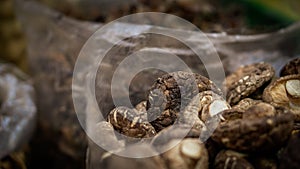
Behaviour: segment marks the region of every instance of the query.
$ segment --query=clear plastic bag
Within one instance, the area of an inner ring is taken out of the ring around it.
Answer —
[[[38,128],[36,137],[32,148],[38,153],[33,155],[33,160],[37,161],[41,158],[46,161],[54,165],[54,168],[66,168],[70,166],[75,167],[82,168],[84,164],[84,160],[87,142],[84,132],[78,122],[76,114],[74,110],[73,105],[71,90],[73,68],[76,58],[81,47],[85,41],[99,26],[88,22],[81,22],[65,17],[61,14],[33,1],[16,0],[16,13],[22,24],[27,38],[28,46],[28,56],[29,70],[31,73],[36,92],[37,103],[37,107],[39,111],[38,122]],[[40,152],[44,156],[39,156]],[[61,160],[65,158],[69,160]]]
[[[241,65],[264,61],[272,64],[278,73],[281,67],[291,59],[299,56],[300,46],[299,38],[300,28],[300,24],[298,23],[287,28],[274,33],[248,36],[241,36],[239,35],[231,36],[224,34],[207,34],[208,38],[213,42],[220,56],[227,74],[231,73]],[[134,30],[139,35],[126,40],[129,44],[124,43],[124,46],[121,45],[117,48],[111,48],[113,55],[107,55],[114,59],[102,62],[108,69],[96,79],[96,94],[97,102],[104,118],[115,105],[111,97],[110,85],[110,81],[113,77],[113,73],[122,57],[127,54],[126,52],[137,49],[143,49],[144,45],[146,46],[147,42],[143,43],[143,35],[138,33],[140,31],[142,32],[146,29],[163,29],[152,26],[144,25],[116,24],[116,29],[109,30],[112,35],[120,40],[125,37],[126,33],[121,30]],[[158,39],[154,36],[147,37],[149,41],[154,40],[160,40],[157,44],[166,46],[161,46],[156,49],[164,49],[172,51],[174,54],[179,55],[182,60],[189,64],[193,71],[201,74],[205,74],[205,70],[199,63],[195,62],[190,51],[179,45],[163,38]],[[95,109],[93,109],[94,100],[89,98],[93,97],[90,86],[94,84],[88,84],[83,90],[77,90],[76,97],[77,95],[79,100],[85,100],[78,112],[86,112],[86,125],[87,131],[90,128],[91,133],[93,133],[93,127],[100,118]],[[88,152],[87,161],[87,166],[89,169],[104,168],[108,167],[107,161],[103,160],[107,155],[105,150],[91,141]],[[132,104],[137,104],[137,100],[141,101],[146,99],[145,93],[153,82],[153,76],[157,77],[160,73],[152,74],[148,72],[144,72],[137,77],[137,81],[131,82],[137,86],[132,85],[136,101]],[[134,165],[136,161],[131,162],[129,158],[123,157],[113,158],[109,160],[110,164],[121,164],[122,168],[133,167],[130,165],[126,165],[125,161]],[[200,38],[198,40],[196,33],[180,30],[176,30],[181,32],[183,36],[189,39],[198,41],[199,46],[204,45]],[[94,55],[92,46],[91,51],[84,54],[88,57]],[[86,67],[82,73],[89,72],[93,67]],[[119,93],[118,99],[122,100],[126,97]],[[97,44],[101,44],[105,39],[99,38]],[[147,166],[147,160],[138,165]],[[85,82],[89,80],[81,76],[81,81]],[[205,65],[211,67],[217,66],[217,64]],[[211,50],[204,47],[203,52]],[[107,136],[102,131],[103,137]],[[126,71],[124,71],[124,77],[126,77]],[[155,49],[156,46],[150,46]],[[167,31],[175,31],[170,29]]]
[[[59,13],[30,1],[26,1],[18,0],[18,14],[25,28],[29,44],[29,60],[30,66],[34,74],[34,78],[37,88],[37,94],[38,98],[46,98],[38,101],[38,105],[41,111],[41,122],[47,130],[53,130],[57,133],[63,133],[54,139],[58,144],[61,151],[77,159],[83,160],[84,156],[84,152],[87,142],[84,131],[82,130],[77,118],[86,120],[81,121],[84,127],[94,127],[87,123],[91,118],[97,122],[97,115],[93,116],[87,117],[88,112],[93,111],[87,98],[91,93],[84,88],[76,88],[75,99],[80,100],[82,104],[79,107],[77,117],[73,107],[71,86],[72,82],[72,75],[75,62],[81,48],[92,33],[103,25],[92,23],[79,21],[68,18]],[[212,41],[223,63],[226,73],[230,73],[241,65],[256,62],[265,61],[271,63],[277,70],[289,60],[294,57],[299,57],[300,49],[300,22],[273,33],[247,36],[220,34],[206,34],[208,38]],[[157,27],[149,25],[143,25],[125,24],[115,24],[114,29],[108,30],[106,35],[98,38],[98,44],[106,45],[112,37],[120,41],[129,34],[138,35],[131,39],[127,39],[126,43],[120,45],[114,52],[116,58],[120,57],[128,51],[143,48],[147,44],[137,43],[139,39],[144,36],[139,34],[145,30],[160,29],[167,31],[178,31],[188,40],[203,44],[201,35],[191,31],[179,30]],[[107,67],[106,72],[106,76],[98,79],[96,87],[99,92],[96,93],[98,103],[103,111],[104,115],[108,113],[114,106],[111,99],[109,81],[112,76],[112,69],[116,64],[115,60],[108,58],[105,63]],[[160,46],[157,50],[158,54],[162,49],[172,51],[172,53],[180,56],[185,62],[190,63],[192,69],[199,73],[205,73],[203,68],[198,63],[194,63],[192,52],[181,45],[177,43],[172,43],[166,39],[162,40],[154,37],[150,37],[151,40],[159,42]],[[139,85],[133,86],[133,93],[137,96],[136,100],[145,100],[144,92],[148,89],[154,79],[151,73],[145,72],[139,76]],[[94,143],[90,143],[88,157],[87,161],[90,168],[99,168],[99,156],[105,152]],[[79,78],[84,82],[90,67],[86,67]],[[90,49],[103,50],[102,45],[96,45]],[[204,45],[201,49],[205,52],[211,50]],[[86,53],[87,57],[94,55],[93,50],[89,53]],[[214,66],[213,62],[210,66]]]

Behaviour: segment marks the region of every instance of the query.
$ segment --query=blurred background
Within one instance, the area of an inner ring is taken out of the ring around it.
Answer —
[[[102,25],[123,16],[139,12],[162,12],[176,15],[189,21],[206,33],[225,33],[229,35],[253,35],[274,32],[300,21],[300,1],[296,0],[150,0],[38,0],[34,1],[24,0],[0,0],[0,63],[8,63],[28,74],[32,79],[32,84],[36,89],[37,118],[36,127],[31,138],[2,158],[0,164],[0,169],[18,168],[22,169],[31,168],[65,168],[84,168],[87,140],[79,124],[73,109],[71,94],[71,82],[73,66],[79,51],[87,38],[98,28]],[[38,15],[47,16],[49,20],[45,20]]]
[[[209,0],[155,0],[151,1],[143,0],[128,0],[124,1],[120,0],[103,0],[99,1],[95,0],[78,1],[68,0],[63,1],[55,0],[41,0],[39,1],[69,16],[82,20],[105,23],[126,15],[139,12],[161,12],[173,14],[183,18],[191,22],[200,28],[203,32],[221,32],[223,31],[234,34],[252,34],[272,31],[286,26],[300,19],[300,14],[299,10],[300,2],[291,0]]]

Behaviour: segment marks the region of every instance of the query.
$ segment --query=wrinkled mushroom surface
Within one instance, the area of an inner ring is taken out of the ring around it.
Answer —
[[[227,102],[231,104],[229,105],[234,105],[240,101],[240,100],[249,96],[257,91],[264,85],[268,83],[273,77],[275,73],[274,69],[271,65],[267,63],[262,62],[260,63],[256,63],[240,67],[240,68],[230,75],[226,77],[226,78],[223,84],[224,84],[224,88],[226,95]]]
[[[247,110],[243,111],[239,109],[232,109],[226,110],[222,112],[223,121],[221,121],[219,125],[214,132],[212,136],[213,140],[227,148],[243,152],[259,152],[269,151],[273,149],[277,149],[278,147],[282,146],[289,137],[291,132],[293,128],[293,115],[287,110],[283,108],[275,109],[272,105],[265,103],[259,103],[259,104],[252,106]]]

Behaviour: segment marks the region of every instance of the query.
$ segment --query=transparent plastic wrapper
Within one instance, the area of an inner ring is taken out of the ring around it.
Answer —
[[[84,159],[87,142],[86,135],[77,119],[89,119],[81,122],[83,126],[93,128],[88,122],[92,119],[97,122],[97,115],[87,117],[88,112],[92,111],[87,98],[90,94],[89,88],[76,88],[76,92],[73,97],[82,103],[79,107],[76,114],[73,106],[71,85],[74,65],[81,48],[88,38],[103,25],[75,20],[66,17],[59,13],[45,7],[34,2],[17,0],[17,8],[18,15],[24,26],[29,44],[29,61],[31,69],[33,73],[37,91],[37,97],[42,99],[38,100],[38,106],[41,111],[41,115],[39,120],[41,127],[47,134],[51,133],[51,137],[58,146],[59,151],[81,161]],[[168,22],[164,20],[166,28],[147,25],[140,25],[121,23],[116,23],[113,28],[108,31],[97,39],[98,43],[91,47],[91,52],[86,53],[86,57],[96,55],[95,50],[98,51],[104,50],[103,47],[110,44],[110,38],[117,40],[121,40],[129,34],[134,36],[117,45],[110,51],[109,55],[115,57],[106,57],[103,69],[105,76],[98,77],[95,85],[97,102],[104,116],[106,116],[114,107],[111,97],[109,80],[110,82],[115,67],[122,57],[132,51],[145,48],[146,45],[158,42],[159,46],[152,46],[151,50],[156,51],[159,55],[163,50],[167,50],[176,55],[186,62],[193,71],[202,74],[206,73],[205,68],[198,62],[194,62],[195,54],[185,46],[175,41],[170,41],[167,37],[162,38],[140,35],[146,30],[160,30],[168,32],[176,31],[188,41],[199,43],[200,49],[209,56],[210,46],[203,45],[203,36],[192,31],[178,30],[167,28]],[[290,59],[294,57],[299,57],[300,47],[300,24],[298,23],[286,28],[273,33],[247,36],[220,34],[205,34],[214,45],[224,66],[226,74],[233,71],[241,65],[246,64],[263,61],[269,62],[278,70]],[[135,80],[141,83],[134,83],[130,88],[132,101],[135,104],[145,99],[145,93],[153,82],[162,72],[143,72],[137,76]],[[92,142],[89,145],[88,158],[87,160],[89,168],[99,168],[100,164],[99,160],[105,151]],[[86,67],[79,78],[84,82],[90,67]],[[218,66],[211,62],[210,67]],[[122,99],[123,95],[120,93],[119,98]]]
[[[232,72],[242,65],[264,61],[272,64],[278,73],[281,67],[291,59],[299,56],[300,43],[297,39],[300,31],[298,23],[287,28],[274,33],[249,36],[229,36],[225,34],[206,34],[214,44],[220,56],[227,74]],[[100,75],[96,79],[96,96],[99,107],[103,116],[106,117],[109,112],[114,106],[110,90],[111,80],[118,64],[118,59],[128,55],[133,51],[140,49],[146,49],[149,44],[153,50],[161,51],[164,49],[172,51],[188,64],[193,71],[202,74],[206,74],[204,67],[201,66],[201,63],[194,62],[193,53],[180,44],[173,41],[165,37],[156,38],[155,35],[144,37],[141,33],[146,29],[152,30],[159,29],[163,31],[166,29],[145,25],[135,25],[134,27],[137,32],[131,33],[139,35],[123,41],[129,44],[117,45],[106,55],[108,57],[101,64],[105,65],[103,69],[104,73]],[[110,164],[124,164],[124,169],[128,166],[123,162],[127,159],[126,157],[114,158],[107,157],[106,151],[91,141],[88,152],[87,159],[87,169],[107,168],[107,161],[102,159],[110,158]],[[145,94],[149,89],[151,85],[158,76],[160,76],[160,72],[147,72],[143,72],[133,79],[131,89],[133,95],[130,95],[133,106],[139,102],[137,101],[145,100]],[[95,120],[99,119],[99,115],[90,112],[96,112],[92,107],[93,103],[90,86],[94,84],[90,83],[82,90],[76,88],[76,99],[82,100],[83,106],[79,108],[79,112],[86,112],[86,119],[87,131],[90,126],[90,131],[96,131],[93,127]],[[114,29],[110,29],[114,36],[120,40],[128,35],[124,34],[118,30],[127,30],[133,25],[129,24],[116,23]],[[193,32],[181,31],[184,37],[198,42],[199,46],[204,46],[201,50],[205,51],[210,51],[210,49],[205,47],[199,35]],[[93,46],[85,53],[87,61],[90,56],[96,55]],[[108,135],[103,131],[93,133],[99,137]],[[126,96],[119,93],[116,99],[123,100]],[[85,74],[93,66],[85,68],[82,74]],[[77,78],[83,78],[80,80],[84,82],[88,81],[83,75]],[[102,44],[105,39],[98,38],[98,44]],[[213,63],[205,66],[211,67],[218,66]],[[164,45],[167,47],[155,46],[156,44],[160,45]],[[105,144],[112,144],[111,140]],[[167,29],[167,31],[176,31],[171,29]],[[123,71],[125,78],[126,76],[126,71]],[[135,163],[128,160],[130,164]],[[114,58],[111,60],[108,58]],[[117,152],[119,149],[115,149]],[[147,165],[145,160],[145,166]],[[84,95],[84,97],[79,97]]]
[[[231,36],[224,34],[207,34],[208,38],[213,42],[218,52],[223,63],[226,74],[230,74],[235,70],[242,65],[264,61],[272,64],[278,74],[282,66],[289,60],[299,56],[300,48],[299,36],[300,30],[300,25],[298,23],[285,29],[273,33],[249,36],[243,36],[239,35]],[[110,82],[118,64],[118,57],[122,58],[137,49],[146,49],[148,45],[155,45],[151,48],[159,50],[164,49],[172,51],[188,64],[193,71],[202,74],[206,74],[204,67],[200,63],[194,62],[193,52],[167,38],[156,38],[155,35],[144,38],[142,32],[146,29],[152,30],[161,29],[163,32],[165,28],[161,28],[147,25],[134,25],[134,34],[138,35],[124,41],[130,44],[118,45],[110,50],[107,55],[107,60],[101,62],[108,70],[101,70],[105,72],[96,78],[96,96],[99,107],[103,116],[106,117],[110,110],[114,108],[113,100],[111,99]],[[91,141],[89,145],[89,149],[87,153],[87,169],[105,168],[110,165],[107,164],[107,158],[110,158],[110,164],[119,164],[125,168],[128,166],[123,162],[127,159],[129,164],[135,164],[129,160],[125,157],[114,158],[106,157],[108,152]],[[129,90],[134,91],[132,96],[130,92],[131,101],[134,106],[139,101],[145,100],[146,93],[155,79],[160,76],[160,72],[153,71],[152,74],[148,72],[144,72],[135,77],[131,83],[133,84]],[[90,131],[96,131],[93,127],[95,120],[99,119],[98,115],[90,112],[97,112],[91,106],[94,100],[90,100],[92,92],[90,86],[94,84],[87,84],[85,89],[80,90],[76,89],[76,99],[85,99],[79,96],[85,95],[86,100],[81,103],[85,103],[79,110],[79,112],[86,112],[86,123],[87,131],[90,126]],[[169,29],[166,31],[181,31],[184,37],[198,42],[199,46],[203,46],[203,52],[207,51],[209,57],[210,48],[206,48],[201,39],[201,35],[197,35],[197,33],[186,31]],[[122,34],[121,30],[127,30],[133,25],[120,23],[115,25],[114,29],[109,30],[120,40],[126,36]],[[91,46],[90,52],[85,53],[87,61],[89,56],[96,54]],[[94,132],[98,137],[107,136],[105,132]],[[119,93],[116,99],[122,100],[126,97]],[[98,44],[102,44],[105,39],[98,38]],[[211,63],[208,67],[218,66],[218,64]],[[87,66],[82,73],[90,72]],[[104,144],[109,144],[112,142],[108,141]],[[124,77],[126,77],[126,71],[124,71]],[[120,152],[119,148],[114,151]],[[143,164],[147,166],[146,160]],[[108,58],[115,58],[110,61]],[[89,80],[83,78],[82,81]],[[150,41],[147,45],[147,40]],[[158,44],[161,46],[154,46]],[[82,78],[83,76],[77,77]],[[165,45],[165,47],[160,45]],[[90,93],[85,91],[90,91]]]
[[[79,51],[85,41],[100,25],[77,21],[65,17],[61,14],[35,2],[18,0],[15,1],[16,7],[16,11],[18,18],[21,22],[28,42],[28,61],[29,67],[35,86],[37,101],[37,107],[39,111],[37,132],[34,139],[32,148],[35,154],[43,154],[43,156],[37,155],[33,155],[33,159],[38,167],[41,161],[46,161],[55,168],[66,168],[70,167],[77,168],[83,168],[85,153],[87,145],[85,134],[78,122],[76,114],[74,111],[71,90],[73,67]]]
[[[0,100],[1,104],[0,115],[0,159],[27,144],[32,135],[35,127],[36,121],[36,107],[34,99],[34,90],[27,76],[19,70],[12,65],[4,64],[0,64]]]

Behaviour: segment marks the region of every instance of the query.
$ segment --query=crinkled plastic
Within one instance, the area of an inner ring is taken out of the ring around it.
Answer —
[[[30,1],[16,0],[16,9],[17,15],[23,26],[27,38],[28,46],[28,60],[30,72],[32,72],[33,79],[35,86],[37,101],[37,106],[39,111],[38,124],[38,128],[40,133],[36,139],[39,152],[44,154],[43,158],[54,165],[59,164],[54,168],[65,168],[71,166],[81,168],[84,163],[85,152],[87,145],[85,134],[78,122],[76,114],[74,110],[73,105],[71,90],[73,67],[79,51],[86,40],[100,25],[87,22],[81,22],[65,17],[61,14],[35,2]],[[59,161],[59,156],[67,155],[71,161]],[[39,146],[43,147],[43,150],[40,150]],[[46,152],[56,152],[51,154]],[[64,167],[63,164],[68,165]]]
[[[234,35],[236,36],[229,36],[225,34],[206,34],[214,44],[222,60],[226,73],[230,73],[242,65],[263,61],[271,63],[277,71],[289,60],[300,55],[300,43],[299,38],[300,28],[300,24],[298,23],[285,29],[273,33],[248,36]],[[96,95],[99,106],[104,116],[114,107],[113,102],[110,96],[111,95],[109,85],[113,74],[114,67],[118,64],[117,59],[111,60],[107,59],[105,62],[107,70],[102,70],[106,73],[101,74],[101,75],[96,82]],[[175,54],[180,56],[196,72],[203,74],[206,74],[202,67],[191,59],[192,52],[188,50],[161,38],[158,44],[167,46],[160,46],[157,50],[158,53],[162,49],[170,50]],[[121,30],[134,30],[136,34],[138,34],[146,29],[165,29],[146,25],[116,24],[116,26],[109,30],[112,37],[121,39],[125,37],[126,33]],[[88,158],[87,160],[89,169],[105,168],[105,163],[99,161],[106,151],[104,150],[94,143],[89,144]],[[143,92],[148,90],[153,81],[150,74],[145,73],[140,75],[138,83],[134,83],[140,85],[135,86],[134,95],[140,100],[146,99]],[[124,46],[113,52],[114,56],[118,58],[125,54],[123,49],[127,49],[127,51],[144,48],[137,42],[139,42],[141,35],[128,40],[129,44],[124,43]],[[86,124],[88,129],[93,124],[92,120],[97,119],[98,115],[97,114],[89,115],[92,110],[84,101],[81,103],[85,103],[79,111],[82,112],[87,112],[87,120]],[[201,39],[197,39],[197,33],[191,32],[186,32],[182,30],[182,34],[188,39],[194,40],[198,42],[199,46],[203,45],[203,51],[210,51],[210,49],[206,48]],[[86,88],[78,91],[75,95],[79,97],[85,95],[87,100],[89,106],[89,92],[85,92],[90,88]],[[122,163],[123,157],[119,159],[115,159],[110,163]],[[94,55],[92,48],[91,48],[91,52],[86,54],[87,56]],[[105,39],[99,38],[99,44],[104,41],[108,41]],[[83,72],[88,72],[90,68],[88,66]],[[118,98],[123,99],[122,94]],[[175,30],[169,29],[167,31],[173,31]],[[208,66],[214,66],[214,63]],[[97,49],[101,51],[101,47]],[[126,77],[125,72],[124,73],[124,77]],[[151,48],[155,50],[155,47]],[[83,77],[82,81],[85,81]]]
[[[20,147],[28,142],[32,134],[35,127],[36,121],[36,106],[34,100],[34,90],[27,76],[20,71],[12,65],[4,64],[0,64],[0,101],[1,105],[0,114],[0,159]]]
[[[79,21],[68,18],[59,13],[49,9],[43,6],[30,1],[17,0],[18,11],[18,15],[24,25],[29,43],[29,60],[30,66],[34,73],[34,79],[36,83],[38,98],[43,98],[38,101],[38,106],[41,111],[41,121],[44,126],[49,129],[53,129],[63,135],[53,138],[58,144],[61,151],[73,157],[83,158],[84,156],[82,152],[85,148],[86,142],[85,135],[79,124],[72,104],[71,91],[72,73],[76,59],[82,46],[92,33],[103,25]],[[226,73],[230,73],[241,65],[256,62],[265,61],[271,63],[277,70],[289,60],[295,57],[299,57],[300,51],[300,22],[273,33],[265,34],[244,36],[240,35],[227,35],[226,33],[214,34],[207,34],[207,36],[213,43],[223,63]],[[98,38],[99,44],[108,44],[110,38],[115,38],[121,40],[127,35],[129,29],[131,34],[138,35],[117,47],[115,58],[121,57],[125,52],[144,47],[142,43],[136,43],[139,39],[139,34],[144,31],[153,29],[167,31],[179,31],[188,41],[192,41],[203,45],[203,40],[200,35],[193,31],[177,30],[147,25],[138,25],[122,23],[116,23],[114,27],[108,31],[106,35]],[[96,83],[96,92],[98,86],[97,101],[105,115],[114,107],[110,94],[109,81],[112,75],[111,69],[116,64],[114,60],[107,58],[106,63],[106,76],[99,79]],[[161,52],[161,49],[172,51],[172,53],[180,56],[185,62],[190,63],[191,68],[199,73],[203,73],[203,67],[199,66],[192,58],[193,53],[188,49],[184,48],[176,43],[170,43],[170,41],[154,38],[151,40],[159,42],[159,48],[151,48],[157,52]],[[91,118],[86,116],[88,111],[90,111],[86,98],[89,93],[83,88],[77,88],[75,98],[81,100],[82,104],[77,113],[80,118]],[[143,92],[148,89],[152,82],[151,73],[146,73],[138,79],[141,83],[133,89],[139,100],[145,99]],[[91,144],[89,153],[94,155],[93,151],[98,151],[103,152],[95,144]],[[90,157],[89,164],[98,163],[98,157]],[[202,45],[201,48],[204,53],[210,51],[209,46]],[[95,45],[92,49],[103,50],[100,45]],[[83,71],[83,75],[91,68],[87,67]],[[96,54],[92,51],[86,54],[87,56]],[[81,76],[81,80],[85,82],[85,76]],[[83,122],[83,125],[88,126],[88,123]]]

